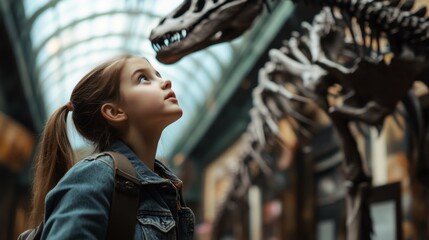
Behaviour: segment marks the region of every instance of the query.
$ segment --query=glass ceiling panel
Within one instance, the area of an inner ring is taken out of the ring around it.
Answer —
[[[168,150],[172,150],[186,126],[196,115],[199,108],[205,104],[215,84],[219,82],[222,72],[231,62],[234,55],[234,48],[230,42],[213,46],[205,50],[191,55],[172,65],[167,65],[157,62],[154,51],[148,39],[151,29],[157,25],[161,18],[169,13],[180,4],[182,0],[65,0],[25,0],[24,4],[27,21],[32,25],[27,28],[32,39],[33,49],[33,58],[35,62],[34,73],[37,84],[43,92],[45,105],[49,115],[56,109],[68,101],[72,90],[78,81],[91,69],[101,62],[121,53],[126,53],[146,57],[165,78],[172,80],[173,86],[184,112],[183,117],[164,131],[159,145],[158,158],[169,154]],[[76,133],[72,132],[71,140],[74,147],[79,148],[86,146]]]
[[[25,9],[25,13],[27,17],[30,17],[32,15],[40,8],[48,2],[48,0],[24,0]]]

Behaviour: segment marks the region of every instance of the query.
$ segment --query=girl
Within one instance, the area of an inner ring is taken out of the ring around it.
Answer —
[[[123,56],[102,64],[94,69],[81,80],[74,89],[69,103],[61,107],[49,118],[42,136],[36,161],[35,176],[33,188],[33,201],[32,224],[35,226],[43,220],[44,226],[41,239],[105,239],[112,193],[114,188],[113,160],[107,155],[99,155],[85,158],[72,167],[74,156],[67,136],[66,125],[67,115],[71,110],[74,124],[80,134],[93,143],[97,151],[114,151],[124,154],[135,168],[137,177],[141,183],[139,206],[136,215],[138,221],[135,229],[135,239],[193,239],[194,216],[191,210],[184,203],[181,190],[182,182],[165,166],[155,158],[158,140],[164,128],[181,117],[182,112],[174,93],[171,89],[171,81],[163,79],[145,58]]]

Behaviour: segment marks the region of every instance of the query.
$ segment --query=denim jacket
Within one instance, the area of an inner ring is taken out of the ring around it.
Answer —
[[[45,200],[45,210],[44,227],[41,239],[105,239],[107,228],[111,198],[114,188],[113,161],[110,156],[102,154],[88,157],[74,165],[48,194]],[[155,159],[155,170],[159,175],[147,167],[135,154],[129,147],[122,142],[118,141],[112,145],[111,150],[124,154],[130,161],[136,170],[136,174],[142,185],[140,192],[139,208],[136,214],[137,222],[135,229],[135,239],[193,239],[194,223],[194,214],[185,204],[181,191],[182,182],[165,166],[159,161]]]

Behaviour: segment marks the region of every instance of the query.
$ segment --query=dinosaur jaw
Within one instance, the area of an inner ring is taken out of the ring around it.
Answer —
[[[183,29],[178,31],[165,34],[160,37],[154,38],[151,37],[152,46],[156,53],[156,58],[161,62],[166,64],[170,64],[174,63],[178,61],[183,57],[192,53],[198,51],[207,47],[214,44],[226,41],[226,39],[222,37],[223,33],[220,31],[213,35],[209,32],[202,30],[195,34],[192,30],[190,33],[188,29]]]
[[[215,44],[231,40],[239,36],[250,27],[253,21],[262,9],[262,0],[260,0],[250,3],[246,0],[236,0],[234,1],[219,1],[215,4],[211,4],[206,3],[205,7],[199,13],[189,9],[189,6],[181,6],[160,22],[158,26],[152,30],[150,37],[153,49],[156,51],[156,58],[161,62],[168,64],[175,63],[185,56]]]

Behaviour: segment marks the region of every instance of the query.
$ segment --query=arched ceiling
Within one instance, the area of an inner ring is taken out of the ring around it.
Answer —
[[[220,79],[222,73],[232,60],[234,53],[234,44],[240,44],[240,39],[230,43],[219,44],[186,57],[174,65],[165,65],[155,60],[155,53],[148,39],[151,29],[156,26],[160,19],[181,3],[181,0],[52,0],[24,0],[25,17],[23,34],[29,34],[32,44],[30,62],[33,66],[33,76],[44,97],[43,101],[48,115],[68,101],[72,90],[76,83],[91,69],[100,62],[122,53],[128,53],[146,57],[163,76],[172,80],[174,89],[184,112],[183,117],[165,130],[161,140],[159,154],[164,155],[173,146],[185,127],[196,114],[202,105],[206,105],[207,98]],[[75,133],[72,137],[73,144],[77,149],[85,145]]]

